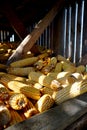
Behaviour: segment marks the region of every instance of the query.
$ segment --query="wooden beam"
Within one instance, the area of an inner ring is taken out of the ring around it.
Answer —
[[[23,40],[27,34],[28,34],[24,25],[18,17],[12,7],[9,1],[5,0],[4,3],[3,2],[0,6],[0,10],[4,13],[5,16],[8,20],[14,30],[17,34],[21,40]]]
[[[19,59],[20,58],[22,58],[22,55],[31,49],[38,39],[43,32],[46,28],[53,20],[58,13],[64,5],[65,4],[65,0],[59,0],[54,6],[43,19],[39,21],[39,23],[35,26],[34,30],[30,33],[32,34],[27,35],[23,41],[21,43],[16,50],[8,60],[7,64],[8,64]]]

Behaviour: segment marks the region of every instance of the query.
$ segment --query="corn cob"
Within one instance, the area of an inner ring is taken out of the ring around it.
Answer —
[[[18,76],[11,74],[5,73],[4,75],[4,79],[5,77],[11,79],[9,80],[14,80],[22,82],[27,83],[28,79],[24,77]]]
[[[78,80],[73,76],[69,75],[71,76],[66,76],[58,79],[58,80],[61,84],[64,88],[65,87],[72,84]]]
[[[23,112],[26,118],[29,118],[34,115],[38,113],[37,109],[35,107],[32,102],[28,99],[28,103],[26,107],[26,108],[23,109]]]
[[[41,84],[37,83],[36,82],[33,86],[34,88],[39,89],[43,88],[43,86]]]
[[[12,108],[15,110],[20,110],[26,107],[26,106],[28,102],[28,101],[27,97],[23,94],[20,93],[16,93],[12,95],[9,99],[9,104],[11,107]]]
[[[64,88],[57,92],[54,92],[52,96],[55,101],[55,102],[57,105],[65,101],[80,95],[86,92],[87,92],[87,82],[83,81],[85,82],[82,81],[78,81],[80,82],[76,82],[71,85],[70,85],[65,88]]]
[[[83,79],[87,79],[87,72],[83,74]]]
[[[22,68],[18,67],[9,67],[7,70],[8,73],[11,74],[19,76],[27,76],[31,71],[35,71],[34,67],[20,67]]]
[[[55,79],[50,76],[47,76],[39,72],[31,72],[28,77],[30,78],[28,79],[34,80],[34,81],[39,83],[43,86],[49,87],[53,89],[54,90],[59,90],[57,89],[61,87],[59,82],[57,80],[53,80]]]
[[[26,94],[26,97],[33,99],[38,100],[41,96],[40,90],[33,87],[29,87],[25,86],[26,87],[22,87],[20,90],[20,92],[24,94],[25,96]]]
[[[9,123],[11,119],[11,115],[9,109],[2,103],[0,103],[0,127],[3,127]]]
[[[7,66],[3,64],[0,63],[0,70],[6,70]]]
[[[44,67],[44,61],[41,59],[37,61],[34,65],[35,68],[39,70],[43,69],[41,68]]]
[[[20,60],[16,61],[10,64],[11,67],[22,67],[31,65],[35,63],[38,59],[38,57],[29,57],[31,58],[27,58]]]
[[[80,66],[76,67],[76,72],[83,73],[86,69],[84,65],[78,65]]]
[[[9,91],[7,89],[4,85],[0,83],[0,99],[1,101],[5,101],[9,98],[10,94],[9,96]]]
[[[50,72],[46,75],[52,77],[55,79],[57,79],[57,77],[58,73],[56,72]]]
[[[61,72],[63,68],[62,67],[63,63],[62,65],[62,62],[58,62],[55,67],[54,72]]]
[[[67,59],[61,55],[58,55],[57,58],[58,61],[62,61],[70,64],[71,65],[75,65],[71,62],[69,62],[71,61]]]
[[[64,77],[72,74],[72,72],[64,71],[60,72],[59,72],[56,77],[57,79],[62,78]]]
[[[46,87],[44,87],[40,89],[42,94],[45,95],[43,94],[47,94],[52,95],[54,91],[53,90],[53,89]]]
[[[42,68],[41,72],[45,74],[47,74],[54,68],[55,68],[57,61],[56,57],[52,57],[50,60],[50,63],[44,67]]]
[[[78,80],[82,80],[83,79],[83,75],[81,73],[77,72],[73,73],[70,75],[73,76]]]
[[[18,112],[13,109],[10,109],[11,116],[11,120],[9,124],[10,124],[10,126],[18,123],[22,121],[23,121],[23,119],[19,114]]]
[[[46,49],[42,52],[41,53],[43,54],[38,55],[38,58],[41,59],[45,58],[51,55],[52,54],[52,50],[48,49],[46,51]]]
[[[14,80],[10,80],[12,79],[8,77],[3,77],[5,76],[1,77],[0,81],[2,81],[0,82],[6,86],[6,87],[15,92],[19,93],[21,88],[27,86],[29,87],[33,85],[28,83],[28,84],[18,81]]]
[[[44,94],[37,102],[35,105],[39,112],[42,112],[47,110],[53,106],[54,102],[53,98],[48,94]]]

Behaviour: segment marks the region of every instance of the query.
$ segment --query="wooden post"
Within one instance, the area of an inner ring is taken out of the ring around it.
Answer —
[[[38,39],[43,32],[46,28],[52,21],[64,5],[65,4],[65,0],[59,0],[54,6],[43,19],[39,21],[39,23],[35,26],[34,30],[30,33],[32,34],[27,35],[23,41],[21,43],[16,50],[8,60],[7,64],[8,64],[21,58],[22,58],[22,55],[31,49]]]

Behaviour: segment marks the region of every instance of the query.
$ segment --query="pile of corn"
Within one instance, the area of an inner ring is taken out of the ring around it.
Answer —
[[[6,43],[1,42],[0,45],[0,63],[4,63],[4,65],[7,61],[9,57],[10,57],[17,47],[19,43],[16,43],[12,42],[14,43],[6,42],[8,43],[4,42]]]
[[[50,50],[44,50],[35,55],[32,53],[26,54],[23,59],[16,61],[12,63],[8,66],[4,65],[4,67],[1,66],[2,70],[0,73],[0,106],[4,106],[1,108],[3,108],[1,112],[0,113],[0,119],[2,118],[3,122],[0,121],[0,126],[1,128],[5,128],[15,124],[33,116],[37,114],[47,110],[65,101],[75,97],[86,92],[87,92],[87,74],[85,70],[85,66],[81,65],[77,66],[74,64],[68,59],[67,59],[60,55],[54,56],[52,55],[52,51]],[[6,118],[4,119],[3,120],[5,114]]]

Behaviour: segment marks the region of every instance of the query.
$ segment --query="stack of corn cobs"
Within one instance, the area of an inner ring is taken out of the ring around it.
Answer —
[[[0,127],[1,129],[13,125],[26,119],[30,118],[30,117],[54,107],[55,103],[57,105],[67,100],[75,97],[86,92],[87,92],[87,74],[85,70],[85,66],[81,65],[77,66],[74,64],[68,59],[67,59],[60,55],[54,56],[52,54],[52,50],[44,49],[39,48],[40,51],[36,54],[29,51],[26,55],[24,55],[23,59],[13,62],[8,66],[4,65],[5,64],[0,64],[0,109]]]

